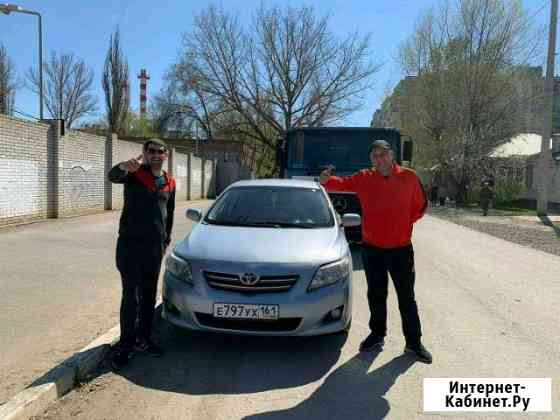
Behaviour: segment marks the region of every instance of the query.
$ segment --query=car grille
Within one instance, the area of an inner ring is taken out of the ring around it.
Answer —
[[[216,318],[211,314],[200,313],[196,312],[195,315],[198,321],[202,326],[219,329],[243,331],[270,332],[286,332],[296,330],[301,322],[302,318],[281,318],[277,320],[248,320],[230,319]]]
[[[240,275],[205,271],[204,276],[209,286],[216,289],[242,292],[243,293],[266,293],[283,292],[287,291],[298,281],[299,277],[298,275],[287,275],[261,276],[256,284],[252,285],[245,285],[241,282]]]

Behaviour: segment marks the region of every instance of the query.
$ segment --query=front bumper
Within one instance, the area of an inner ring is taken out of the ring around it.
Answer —
[[[163,299],[163,318],[178,326],[193,330],[222,332],[251,335],[296,336],[305,336],[329,334],[342,331],[350,327],[352,308],[352,289],[351,280],[347,280],[307,293],[307,282],[303,278],[288,292],[248,294],[211,288],[202,277],[196,278],[194,287],[165,271],[162,293]],[[213,303],[258,304],[279,304],[279,320],[273,321],[232,320],[213,317]],[[335,321],[328,314],[338,308],[342,309],[342,316]]]

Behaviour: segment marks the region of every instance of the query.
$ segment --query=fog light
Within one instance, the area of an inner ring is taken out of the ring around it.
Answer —
[[[164,299],[163,301],[166,311],[176,316],[178,316],[180,315],[180,311],[170,302]]]
[[[342,315],[342,310],[341,308],[337,308],[337,309],[332,310],[329,315],[330,315],[331,319],[336,320],[340,319]]]

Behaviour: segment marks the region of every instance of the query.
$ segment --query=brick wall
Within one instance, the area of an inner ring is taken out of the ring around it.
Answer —
[[[47,146],[51,129],[49,125],[30,122],[6,116],[0,114],[0,224],[6,224],[17,223],[33,219],[46,218],[52,205],[48,199],[48,163]]]
[[[215,165],[215,160],[206,160],[204,163],[204,197],[215,197],[216,191],[216,182],[215,169],[214,171]]]
[[[191,154],[191,172],[190,170],[191,176],[191,191],[190,200],[199,200],[202,196],[202,159]]]
[[[105,210],[105,198],[104,194],[105,180],[105,138],[95,135],[78,131],[67,131],[60,141],[60,148],[62,152],[59,156],[59,165],[62,169],[62,177],[59,181],[59,201],[58,212],[59,216],[71,216]]]
[[[67,130],[63,133],[61,121],[51,120],[38,123],[0,115],[0,226],[53,217],[67,217],[121,208],[123,200],[123,186],[108,182],[107,173],[111,167],[122,161],[140,156],[143,143],[119,140],[115,134],[105,137],[79,131]],[[200,199],[204,196],[213,195],[215,190],[216,166],[213,160],[204,161],[187,150],[178,151],[172,149],[169,160],[163,168],[174,175],[177,181],[177,201]]]
[[[117,158],[113,165],[113,166],[123,161],[138,157],[142,152],[142,145],[138,143],[128,141],[118,140],[117,143]],[[123,204],[123,186],[119,184],[112,184],[113,194],[113,209],[118,209],[122,208]]]
[[[176,180],[177,187],[176,194],[176,201],[188,200],[188,171],[189,163],[188,165],[189,156],[185,154],[176,152],[174,155],[174,176]]]

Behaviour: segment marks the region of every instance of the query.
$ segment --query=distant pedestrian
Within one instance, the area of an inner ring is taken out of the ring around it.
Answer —
[[[485,181],[482,186],[481,190],[480,191],[480,205],[483,211],[483,215],[487,217],[489,205],[492,201],[494,197],[494,193],[493,190],[488,181]]]
[[[437,185],[433,185],[431,188],[429,195],[430,202],[432,207],[436,207],[437,206],[438,194],[438,187]]]
[[[437,194],[439,202],[439,206],[441,207],[445,206],[447,197],[448,195],[447,189],[445,186],[441,186],[438,188],[438,192]]]

